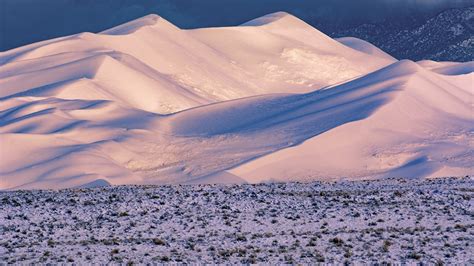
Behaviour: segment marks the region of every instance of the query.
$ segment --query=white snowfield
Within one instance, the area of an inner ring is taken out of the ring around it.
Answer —
[[[0,189],[60,188],[128,184],[212,183],[252,183],[272,181],[297,181],[399,177],[411,178],[474,175],[474,63],[398,61],[371,44],[355,38],[332,39],[290,14],[280,12],[265,16],[235,27],[182,30],[157,15],[150,15],[97,34],[85,33],[49,40],[0,53]]]

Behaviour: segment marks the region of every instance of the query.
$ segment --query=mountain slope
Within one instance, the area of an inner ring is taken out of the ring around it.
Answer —
[[[461,61],[466,62],[474,60],[474,55],[472,51],[474,50],[474,7],[457,8],[446,10],[427,20],[422,23],[408,19],[400,21],[389,20],[374,24],[365,24],[350,28],[329,30],[331,36],[337,37],[352,36],[366,40],[399,59],[403,59],[420,60],[427,59],[439,61]]]

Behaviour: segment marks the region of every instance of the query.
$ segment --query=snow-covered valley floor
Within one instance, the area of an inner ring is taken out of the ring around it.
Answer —
[[[390,262],[415,263],[420,262],[473,264],[474,216],[473,200],[474,192],[474,179],[466,177],[457,179],[413,180],[394,179],[374,181],[293,183],[282,184],[230,185],[121,186],[90,189],[42,190],[0,192],[0,263],[45,263],[49,262],[100,263],[196,262],[205,263],[295,263]]]

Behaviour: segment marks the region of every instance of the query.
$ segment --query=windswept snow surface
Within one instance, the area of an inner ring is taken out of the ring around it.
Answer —
[[[97,34],[83,33],[20,47],[0,54],[0,189],[61,188],[127,184],[199,183],[244,183],[249,182],[381,177],[426,177],[473,174],[473,135],[474,115],[472,62],[463,64],[425,61],[420,62],[398,61],[369,43],[353,38],[331,39],[292,15],[280,12],[265,16],[235,27],[182,30],[157,15],[150,15]]]

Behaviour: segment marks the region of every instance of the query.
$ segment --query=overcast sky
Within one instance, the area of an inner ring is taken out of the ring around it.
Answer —
[[[97,32],[136,18],[152,13],[158,14],[182,28],[237,25],[253,18],[276,11],[287,11],[314,25],[324,23],[371,22],[386,18],[401,19],[407,15],[422,16],[435,13],[447,8],[474,5],[474,0],[0,0],[0,50],[2,51],[22,45],[56,37],[73,34],[84,31]]]

